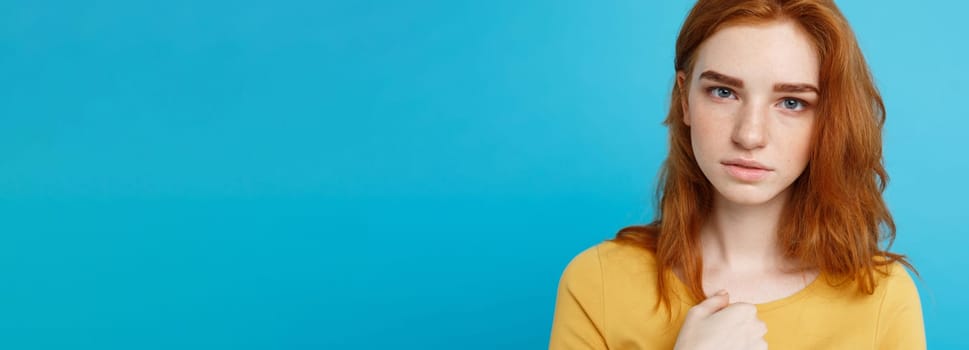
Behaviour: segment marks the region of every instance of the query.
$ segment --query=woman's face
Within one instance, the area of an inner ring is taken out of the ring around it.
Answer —
[[[678,74],[678,86],[684,88],[685,79],[689,79],[687,98],[683,105],[685,123],[690,127],[693,150],[699,167],[721,196],[731,202],[742,204],[759,204],[768,202],[785,192],[804,170],[809,159],[818,94],[819,65],[816,51],[808,36],[790,21],[774,21],[765,24],[727,26],[708,38],[698,49],[692,76],[686,77],[682,72]]]

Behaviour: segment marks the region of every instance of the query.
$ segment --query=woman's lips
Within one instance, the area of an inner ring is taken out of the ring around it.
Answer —
[[[739,180],[747,182],[751,182],[758,181],[766,177],[771,171],[763,168],[749,167],[735,164],[723,163],[723,165],[728,173]]]

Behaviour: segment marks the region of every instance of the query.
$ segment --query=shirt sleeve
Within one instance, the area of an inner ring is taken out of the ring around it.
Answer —
[[[886,292],[880,310],[876,335],[877,339],[877,348],[881,350],[926,349],[926,342],[922,311],[919,294],[914,282],[901,264],[895,263],[892,267],[892,276],[886,281]]]
[[[603,279],[600,257],[597,246],[583,251],[572,259],[563,272],[559,282],[549,347],[550,350],[578,349],[607,349],[603,333],[604,327],[603,320],[604,316]]]

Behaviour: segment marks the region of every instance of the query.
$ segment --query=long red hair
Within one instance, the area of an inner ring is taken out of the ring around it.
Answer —
[[[895,224],[882,196],[888,177],[883,164],[881,130],[885,121],[885,108],[851,28],[833,1],[817,0],[699,0],[685,20],[676,43],[675,70],[691,76],[698,46],[723,26],[779,20],[792,20],[808,34],[818,52],[820,65],[820,93],[810,159],[805,171],[792,183],[792,193],[779,222],[778,239],[786,256],[806,268],[816,268],[834,284],[856,281],[861,292],[872,294],[876,286],[875,272],[888,273],[884,267],[897,261],[914,271],[905,256],[888,252],[895,237]],[[670,130],[669,154],[661,169],[655,220],[647,225],[626,227],[620,230],[613,241],[646,248],[655,254],[658,271],[658,291],[662,302],[670,309],[672,268],[679,267],[692,297],[697,301],[705,299],[702,287],[702,261],[698,234],[703,221],[711,214],[714,190],[697,165],[691,146],[690,130],[683,122],[682,102],[689,87],[675,86],[672,90],[670,109],[664,123]],[[879,244],[887,241],[886,249],[882,249]]]

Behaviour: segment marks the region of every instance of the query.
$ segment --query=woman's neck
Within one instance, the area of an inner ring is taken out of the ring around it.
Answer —
[[[700,235],[704,267],[734,273],[769,273],[790,268],[791,264],[785,259],[777,241],[777,232],[779,220],[789,196],[789,188],[765,203],[754,205],[739,204],[729,201],[718,193],[715,195],[712,213],[701,229]]]

